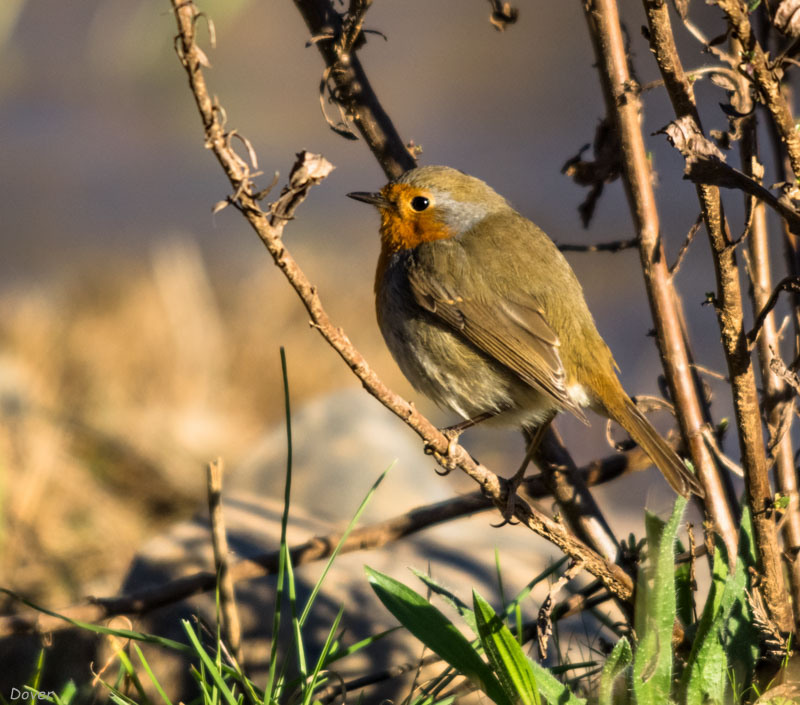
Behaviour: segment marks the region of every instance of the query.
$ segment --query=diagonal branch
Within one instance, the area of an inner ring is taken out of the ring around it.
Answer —
[[[787,276],[778,283],[767,300],[763,305],[757,317],[753,327],[747,334],[747,338],[748,344],[752,346],[755,342],[764,324],[767,317],[777,304],[781,292],[791,292],[800,293],[800,277],[791,276]]]
[[[255,198],[250,176],[226,138],[220,117],[223,111],[211,101],[202,71],[203,55],[196,45],[194,27],[197,11],[193,1],[172,0],[179,31],[178,52],[189,79],[204,127],[206,144],[224,167],[235,192],[232,198],[300,298],[311,318],[312,324],[358,377],[365,389],[417,433],[444,468],[457,467],[474,480],[500,510],[508,506],[509,483],[472,458],[462,446],[451,447],[447,437],[409,403],[386,386],[351,342],[343,330],[334,326],[323,307],[316,290],[282,242],[283,227],[311,186],[324,178],[333,167],[321,157],[301,152],[291,172],[289,185],[268,212],[262,211]],[[561,523],[549,517],[520,499],[516,503],[514,515],[519,522],[558,547],[571,558],[583,561],[586,569],[602,581],[611,592],[622,600],[630,600],[634,586],[631,579],[620,567],[610,563],[580,541]]]

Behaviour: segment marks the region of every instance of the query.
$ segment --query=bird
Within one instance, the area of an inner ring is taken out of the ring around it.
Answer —
[[[639,444],[677,494],[705,496],[702,486],[670,445],[663,439],[623,389],[612,352],[599,333],[577,277],[558,247],[543,231],[482,180],[447,166],[420,166],[407,171],[377,192],[351,192],[346,196],[376,207],[380,214],[380,250],[374,284],[377,319],[384,340],[395,361],[416,390],[465,420],[452,428],[457,433],[476,422],[521,428],[537,441],[556,414],[565,410],[587,424],[587,408],[618,423]],[[516,474],[512,496],[523,476],[527,461]]]

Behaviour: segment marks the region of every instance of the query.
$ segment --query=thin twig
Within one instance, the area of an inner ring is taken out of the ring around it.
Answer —
[[[215,570],[218,576],[219,594],[224,633],[234,656],[239,663],[243,663],[241,636],[241,625],[235,597],[234,584],[230,571],[229,550],[222,506],[222,479],[224,467],[222,459],[218,458],[207,465],[207,481],[211,536],[214,556]]]
[[[688,232],[683,244],[681,246],[673,264],[669,269],[669,274],[672,279],[676,275],[682,263],[687,252],[703,222],[703,217],[701,212],[697,217],[694,223]]]
[[[771,114],[787,150],[796,181],[800,179],[800,139],[790,107],[783,95],[780,83],[766,53],[756,39],[752,30],[748,3],[737,0],[718,0],[717,4],[726,15],[730,26],[741,46],[741,57],[736,67],[757,89],[760,97]]]
[[[585,245],[575,244],[559,244],[557,248],[563,252],[610,252],[614,253],[639,246],[639,241],[637,237],[632,239],[611,241],[603,243]]]
[[[800,293],[800,278],[793,276],[787,276],[778,283],[765,303],[758,314],[753,327],[747,334],[747,341],[749,346],[752,347],[767,317],[777,304],[781,291]]]
[[[552,634],[552,625],[551,614],[555,605],[554,598],[563,588],[581,569],[581,563],[575,562],[569,566],[567,570],[552,584],[539,610],[537,620],[537,636],[539,655],[539,659],[544,660],[547,656],[547,647],[549,638]]]
[[[519,14],[519,10],[508,2],[501,0],[488,0],[492,10],[490,17],[490,23],[499,31],[504,31],[509,24],[513,24],[517,22]]]
[[[615,562],[618,554],[618,545],[615,536],[597,503],[588,488],[556,429],[550,424],[536,450],[535,459],[564,519],[575,535],[611,562]],[[526,433],[526,440],[531,440]]]

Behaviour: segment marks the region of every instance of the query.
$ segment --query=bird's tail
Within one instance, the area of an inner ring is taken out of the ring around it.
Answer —
[[[696,478],[673,449],[660,435],[628,396],[623,393],[619,404],[614,404],[614,408],[607,408],[608,415],[628,432],[631,437],[648,455],[675,491],[686,498],[692,493],[704,498],[706,492]]]

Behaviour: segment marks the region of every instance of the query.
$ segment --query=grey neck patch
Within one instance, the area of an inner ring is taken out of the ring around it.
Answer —
[[[431,191],[438,214],[446,225],[458,235],[470,230],[474,225],[487,216],[490,210],[487,204],[482,203],[458,201],[448,195],[438,191]]]

